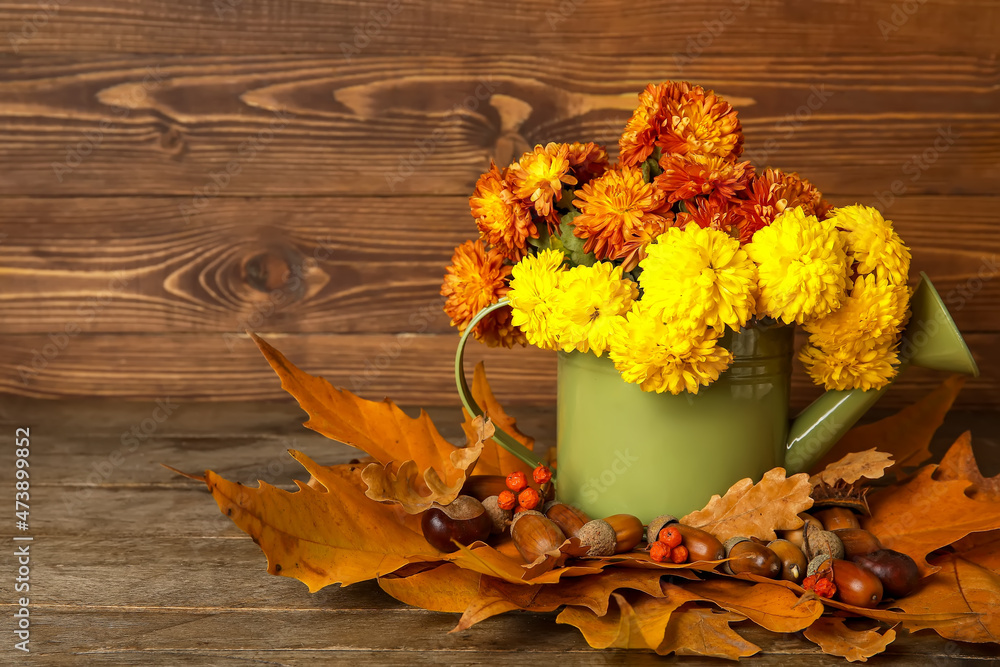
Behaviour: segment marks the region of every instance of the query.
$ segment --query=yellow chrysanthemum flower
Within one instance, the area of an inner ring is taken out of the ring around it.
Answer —
[[[811,334],[810,343],[814,346],[829,351],[840,349],[860,349],[871,341],[881,344],[894,342],[908,318],[909,288],[905,285],[894,285],[882,280],[877,280],[875,275],[870,274],[856,279],[850,298],[846,298],[839,309],[823,317],[805,323],[804,329]]]
[[[638,289],[634,281],[622,278],[622,267],[599,261],[592,266],[577,266],[560,275],[558,299],[554,303],[551,321],[556,340],[563,351],[593,352],[599,357],[609,348],[611,340],[625,322],[624,315],[638,296]]]
[[[647,257],[639,263],[643,271],[639,278],[644,293],[643,302],[655,313],[666,319],[683,319],[722,331],[726,325],[738,331],[753,316],[755,308],[754,292],[756,281],[755,266],[737,240],[722,231],[702,228],[690,222],[684,229],[670,228],[647,248]]]
[[[756,232],[751,243],[744,246],[751,259],[757,264],[759,289],[758,312],[790,324],[803,322],[826,315],[840,306],[848,282],[847,271],[848,266],[843,237],[828,220],[820,221],[814,216],[806,216],[801,207],[785,210],[772,224]]]
[[[560,275],[565,272],[563,265],[565,257],[561,251],[546,249],[535,255],[529,255],[513,267],[511,274],[512,278],[507,296],[512,308],[512,323],[523,331],[529,343],[544,349],[557,349],[556,339],[551,326],[552,306],[558,298]]]
[[[637,302],[626,318],[626,323],[612,340],[610,357],[624,380],[640,386],[644,391],[669,392],[676,395],[685,390],[696,395],[701,386],[706,386],[718,379],[719,375],[728,368],[732,360],[731,352],[717,345],[719,333],[710,328],[694,327],[685,322],[674,321],[666,323],[641,302]]]
[[[858,264],[857,270],[859,274],[868,274],[874,272],[886,278],[891,284],[906,285],[911,258],[910,251],[893,229],[891,221],[886,221],[876,208],[860,205],[853,205],[836,209],[832,212],[831,221],[838,228],[847,231],[847,251]]]
[[[879,344],[873,339],[858,348],[850,349],[844,348],[831,352],[809,345],[803,348],[799,356],[809,374],[817,384],[821,384],[828,390],[841,390],[860,389],[866,391],[872,389],[880,389],[889,383],[897,373],[898,357],[897,344],[893,341]]]

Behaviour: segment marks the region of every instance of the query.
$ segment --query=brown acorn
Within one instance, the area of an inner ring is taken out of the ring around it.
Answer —
[[[806,528],[809,523],[817,524],[819,523],[814,517],[809,514],[803,512],[798,514],[798,517],[803,520],[803,525],[796,529],[791,530],[779,531],[779,537],[790,541],[792,544],[805,551],[805,532]]]
[[[725,543],[725,557],[730,559],[724,564],[723,570],[731,574],[739,574],[743,573],[752,574],[771,579],[777,579],[782,574],[782,562],[775,552],[765,546],[752,541],[744,537],[733,537]]]
[[[421,518],[421,526],[424,537],[434,547],[443,552],[450,553],[458,549],[453,540],[465,546],[479,540],[485,540],[490,534],[493,525],[493,521],[481,502],[470,496],[460,495],[453,502],[444,506],[434,503],[431,508],[425,511]]]
[[[828,559],[819,566],[818,571],[822,572],[828,569],[832,569],[834,583],[837,588],[836,596],[841,601],[861,608],[872,608],[878,605],[882,598],[883,592],[883,586],[880,580],[875,575],[852,562],[838,559]]]
[[[839,529],[860,528],[860,522],[856,513],[845,507],[830,507],[828,508],[819,510],[814,513],[815,517],[821,522],[825,530],[830,531],[834,531]]]
[[[528,510],[517,514],[514,518],[511,528],[512,539],[518,551],[527,562],[533,562],[544,553],[557,549],[566,540],[566,536],[556,524],[539,512],[532,510]]]
[[[879,579],[883,586],[884,593],[890,597],[898,599],[908,596],[916,590],[920,582],[920,574],[918,566],[910,556],[893,550],[882,549],[857,556],[852,561],[861,568],[871,573]]]
[[[498,475],[474,475],[467,478],[461,490],[461,494],[474,497],[481,502],[491,496],[498,495],[503,491],[507,489],[505,477]]]
[[[677,527],[683,538],[682,543],[688,550],[688,562],[722,560],[725,556],[725,550],[721,541],[706,531],[679,523]]]
[[[814,558],[818,555],[826,555],[834,559],[842,559],[844,556],[844,548],[838,536],[832,532],[821,529],[817,524],[809,523],[806,528],[806,544],[805,553],[810,558]]]
[[[577,537],[579,532],[584,525],[588,523],[590,519],[582,510],[558,501],[554,501],[546,504],[544,511],[545,516],[555,523],[567,537]]]
[[[844,549],[844,559],[852,561],[855,557],[876,551],[882,548],[881,544],[878,539],[873,534],[866,530],[859,528],[844,528],[833,531],[836,536],[840,539]]]
[[[800,584],[805,577],[808,564],[804,552],[788,540],[779,539],[770,542],[767,547],[776,554],[782,562],[781,579]]]
[[[643,527],[641,521],[635,516],[628,514],[618,514],[603,519],[611,525],[616,534],[616,540],[615,553],[618,554],[627,552],[633,550],[641,541],[643,537]]]

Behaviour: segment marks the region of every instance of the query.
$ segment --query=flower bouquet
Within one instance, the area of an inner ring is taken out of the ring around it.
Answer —
[[[469,204],[481,237],[457,247],[441,289],[452,324],[464,331],[481,310],[506,298],[511,309],[496,309],[475,325],[474,337],[490,346],[534,345],[544,349],[608,355],[622,378],[648,392],[697,393],[730,367],[734,354],[720,341],[727,330],[799,324],[809,333],[809,342],[798,354],[814,382],[830,389],[880,389],[898,373],[900,334],[908,318],[910,253],[888,221],[874,208],[861,205],[832,208],[808,180],[772,167],[759,170],[741,158],[744,140],[737,111],[714,92],[682,81],[647,86],[620,139],[620,160],[611,165],[605,148],[593,143],[539,145],[502,171],[494,165],[479,178]]]

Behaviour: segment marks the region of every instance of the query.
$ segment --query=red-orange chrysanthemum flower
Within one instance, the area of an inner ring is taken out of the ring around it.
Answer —
[[[700,227],[718,230],[728,233],[734,227],[738,227],[740,222],[737,207],[730,203],[712,198],[697,198],[697,199],[685,201],[686,212],[679,212],[676,217],[676,226],[683,228],[692,221]]]
[[[636,166],[647,160],[652,153],[664,122],[670,113],[670,103],[678,101],[691,86],[685,82],[665,82],[658,85],[650,83],[639,95],[639,104],[628,121],[619,141],[620,151],[620,162],[626,166]]]
[[[593,142],[583,143],[569,143],[567,157],[571,167],[571,171],[581,186],[602,175],[607,171],[609,164],[608,154],[604,147]]]
[[[651,184],[644,181],[641,170],[634,167],[619,167],[612,169],[575,192],[577,197],[573,204],[582,212],[573,219],[574,235],[587,240],[583,250],[594,253],[598,259],[615,259],[622,253],[626,239],[648,222],[658,222],[666,225],[670,207],[665,195]]]
[[[745,199],[739,205],[741,243],[749,243],[756,231],[770,225],[777,216],[786,209],[801,206],[805,215],[820,215],[824,218],[831,207],[822,198],[821,192],[807,180],[792,172],[788,173],[772,168],[768,168],[752,178],[749,186],[745,192]]]
[[[473,194],[469,199],[471,212],[476,221],[482,240],[488,245],[495,247],[507,258],[517,261],[526,254],[526,239],[539,236],[532,218],[530,210],[522,201],[515,198],[504,174],[491,162],[490,170],[480,176]]]
[[[740,156],[744,138],[736,110],[725,100],[699,86],[691,86],[678,101],[669,103],[669,113],[665,118],[656,145],[660,147],[663,153],[713,155],[720,157]]]
[[[547,220],[550,225],[558,225],[558,218],[553,211],[553,202],[559,198],[563,184],[576,185],[577,179],[570,171],[569,148],[567,144],[550,143],[546,146],[536,145],[533,151],[524,153],[518,161],[510,165],[508,175],[516,197],[532,205],[537,214]]]
[[[466,241],[456,248],[439,293],[446,298],[444,309],[451,319],[452,325],[463,331],[481,309],[499,300],[509,290],[506,280],[513,268],[504,264],[504,256],[496,249],[487,250],[481,241]],[[492,314],[478,324],[474,333],[476,338],[489,344],[510,347],[515,343],[524,343],[524,335],[509,323],[509,310],[503,309]]]
[[[655,185],[666,193],[670,202],[689,199],[698,195],[710,196],[721,201],[735,201],[741,191],[745,190],[747,182],[754,172],[749,162],[737,162],[733,159],[710,155],[706,156],[695,154],[677,155],[669,154],[661,158],[660,165],[664,172],[655,178]]]

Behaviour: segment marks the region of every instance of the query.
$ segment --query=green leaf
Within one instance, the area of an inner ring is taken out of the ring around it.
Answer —
[[[551,247],[563,251],[572,266],[592,266],[596,261],[596,257],[592,254],[584,251],[584,240],[575,236],[573,232],[574,228],[572,224],[573,219],[581,213],[577,210],[573,209],[561,217],[560,233],[559,237],[551,237]]]

